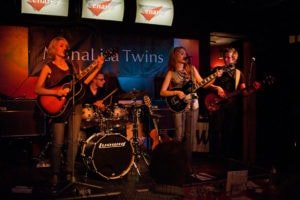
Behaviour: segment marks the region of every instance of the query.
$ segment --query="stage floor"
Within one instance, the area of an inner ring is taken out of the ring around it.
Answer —
[[[144,159],[140,158],[134,162],[139,170],[140,174],[139,176],[134,165],[130,167],[123,166],[119,175],[115,177],[110,177],[105,171],[101,171],[101,167],[88,165],[79,157],[76,162],[76,173],[72,184],[62,184],[56,194],[51,193],[50,188],[50,180],[51,175],[47,160],[47,154],[40,156],[41,151],[35,150],[35,143],[30,140],[19,139],[17,140],[8,140],[6,139],[1,141],[0,181],[1,195],[11,199],[82,199],[86,198],[109,199],[116,199],[121,193],[126,192],[131,189],[141,191],[146,191],[153,182],[148,173],[147,165]],[[193,173],[186,178],[185,189],[187,200],[194,199],[230,199],[231,194],[240,195],[247,195],[247,199],[270,199],[269,180],[269,171],[261,167],[252,166],[236,160],[228,158],[218,158],[207,153],[194,152],[192,165]],[[228,174],[235,172],[232,177],[233,183],[231,185],[235,184],[236,179],[245,181],[238,185],[244,184],[245,188],[234,188],[228,189]]]

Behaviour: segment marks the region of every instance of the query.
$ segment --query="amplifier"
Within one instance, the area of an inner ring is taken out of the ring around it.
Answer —
[[[172,115],[172,111],[171,111],[167,108],[160,108],[158,109],[154,108],[153,111],[156,115],[157,114],[161,116],[159,119],[158,124],[158,128],[161,129],[175,129],[174,124],[173,116]]]
[[[10,100],[0,101],[0,137],[13,137],[36,136],[46,135],[46,117],[41,112],[37,106],[36,100],[29,100],[23,99],[21,100]]]

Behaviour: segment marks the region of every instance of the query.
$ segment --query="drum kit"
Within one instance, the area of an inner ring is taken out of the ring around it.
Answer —
[[[142,149],[140,139],[141,134],[140,121],[141,107],[143,103],[136,99],[145,93],[136,91],[127,93],[119,98],[129,97],[133,99],[120,102],[109,107],[103,111],[94,106],[89,104],[83,105],[82,114],[82,123],[81,128],[86,134],[85,139],[81,139],[81,156],[85,165],[87,170],[95,173],[108,180],[121,178],[128,173],[133,165],[140,176],[141,174],[136,164],[137,159],[143,158],[146,164],[149,165],[147,154]]]

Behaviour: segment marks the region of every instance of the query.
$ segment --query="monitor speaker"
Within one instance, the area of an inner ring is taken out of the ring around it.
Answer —
[[[153,112],[156,114],[161,115],[158,122],[158,129],[161,131],[166,132],[173,134],[174,130],[175,130],[173,118],[172,113],[168,108],[160,108],[158,109],[153,109]]]

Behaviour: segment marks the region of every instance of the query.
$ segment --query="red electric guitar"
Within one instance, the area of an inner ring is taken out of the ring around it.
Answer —
[[[255,81],[250,88],[240,89],[242,90],[237,90],[231,93],[227,93],[225,97],[223,98],[214,93],[210,93],[207,95],[206,96],[204,100],[205,106],[208,111],[213,112],[219,110],[222,106],[228,102],[234,97],[240,94],[242,94],[243,91],[246,90],[248,91],[248,94],[253,93],[262,88],[263,86],[268,85],[272,85],[274,82],[274,77],[270,75],[268,75],[263,81],[259,82]]]

